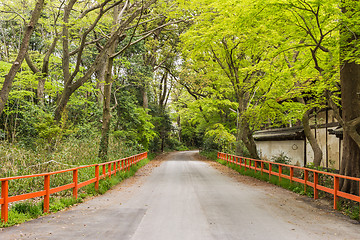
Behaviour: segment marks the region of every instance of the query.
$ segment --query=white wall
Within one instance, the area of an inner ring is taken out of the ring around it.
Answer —
[[[266,160],[271,160],[272,155],[273,156],[277,156],[282,152],[291,159],[291,164],[296,165],[303,166],[304,160],[303,155],[304,157],[304,141],[302,140],[286,140],[284,141],[257,141],[256,143],[260,158]]]
[[[285,153],[285,155],[291,158],[291,164],[302,166],[304,165],[304,140],[285,140],[283,141],[256,141],[256,143],[260,158],[270,160],[272,156],[276,156],[283,152]],[[326,128],[316,129],[316,137],[321,148],[323,152],[323,158],[321,166],[326,167],[326,134],[328,138],[328,143],[327,147],[328,153],[328,167],[330,168],[339,169],[340,158],[339,155],[339,139],[334,135],[330,135],[326,130]],[[307,142],[306,146],[307,164],[313,162],[313,152],[310,144]],[[313,130],[315,134],[315,129],[313,129]]]

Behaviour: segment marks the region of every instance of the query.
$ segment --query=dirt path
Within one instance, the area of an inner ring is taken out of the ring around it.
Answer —
[[[356,222],[329,210],[320,209],[317,205],[298,195],[272,185],[247,177],[238,174],[232,170],[211,161],[202,161],[195,151],[172,153],[152,162],[137,172],[135,177],[128,179],[104,195],[89,200],[84,203],[65,211],[50,215],[16,226],[4,229],[0,233],[0,239],[93,239],[170,240],[177,239],[181,240],[248,239],[360,239],[360,229]]]

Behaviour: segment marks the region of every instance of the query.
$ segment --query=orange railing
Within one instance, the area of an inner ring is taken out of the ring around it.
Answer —
[[[217,158],[238,165],[246,170],[248,169],[252,169],[256,171],[261,171],[261,174],[265,173],[269,173],[269,179],[272,175],[279,177],[280,182],[282,178],[289,179],[291,183],[296,182],[303,184],[306,192],[306,186],[309,186],[313,188],[313,193],[314,199],[319,199],[319,190],[326,192],[333,195],[333,203],[334,209],[338,209],[338,203],[339,197],[355,201],[360,203],[360,196],[340,191],[339,186],[340,179],[356,181],[360,184],[360,178],[351,177],[343,175],[326,172],[308,168],[284,164],[261,160],[254,159],[232,155],[226,153],[218,152]],[[323,175],[332,178],[332,187],[326,186],[319,184],[319,175]],[[303,178],[299,178],[294,175],[294,169],[298,169],[303,172]],[[288,174],[284,174],[283,169],[285,168],[289,169]],[[273,171],[273,166],[277,166],[278,171]],[[268,165],[264,168],[265,164]],[[360,194],[360,188],[359,191]]]
[[[38,174],[22,176],[11,177],[5,178],[0,178],[1,184],[1,196],[0,200],[1,210],[1,219],[4,223],[8,221],[8,207],[9,203],[38,197],[44,196],[44,212],[49,212],[50,195],[55,193],[69,189],[73,189],[73,197],[77,198],[78,193],[78,189],[95,182],[95,189],[99,189],[99,181],[104,178],[109,177],[114,174],[115,176],[117,171],[125,170],[129,171],[131,166],[146,158],[147,158],[147,151],[136,155],[121,159],[104,163],[82,166],[64,170],[53,172]],[[35,178],[37,177],[44,177],[44,190],[40,191],[23,194],[21,195],[9,196],[8,192],[9,186],[8,188],[9,181],[18,179],[31,178]],[[52,188],[50,188],[50,176],[66,172],[73,172],[73,179],[72,183]],[[87,168],[94,168],[95,177],[87,180],[83,182],[78,182],[78,170]],[[100,168],[102,168],[102,174],[100,174]]]

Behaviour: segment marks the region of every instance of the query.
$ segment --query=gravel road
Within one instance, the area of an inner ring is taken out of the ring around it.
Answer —
[[[68,210],[53,214],[13,227],[1,229],[0,239],[76,239],[167,240],[209,240],[242,239],[246,240],[259,239],[263,240],[278,239],[360,239],[360,227],[357,221],[352,221],[338,213],[320,207],[314,201],[277,187],[238,174],[222,165],[209,161],[201,161],[196,151],[170,153],[159,160],[153,161],[142,169],[132,178],[125,181],[104,195],[89,200]]]

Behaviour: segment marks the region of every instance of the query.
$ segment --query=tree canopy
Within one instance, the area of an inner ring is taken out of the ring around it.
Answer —
[[[106,160],[108,145],[114,140],[122,142],[130,148],[157,151],[167,148],[179,149],[202,148],[232,152],[257,158],[258,154],[253,135],[256,130],[299,125],[303,126],[305,135],[314,152],[314,164],[320,165],[323,155],[316,139],[311,131],[312,117],[320,111],[331,108],[344,131],[344,163],[360,162],[358,158],[349,153],[359,151],[360,136],[357,130],[360,123],[360,113],[353,111],[351,105],[360,103],[357,94],[360,86],[359,57],[359,0],[181,0],[112,0],[12,1],[3,1],[0,6],[1,15],[0,20],[0,82],[2,86],[0,108],[0,136],[3,141],[22,142],[28,147],[34,147],[36,142],[45,142],[49,151],[56,151],[56,144],[73,137],[82,138],[93,136],[99,138],[99,157]],[[360,165],[342,164],[344,174],[360,177]]]

